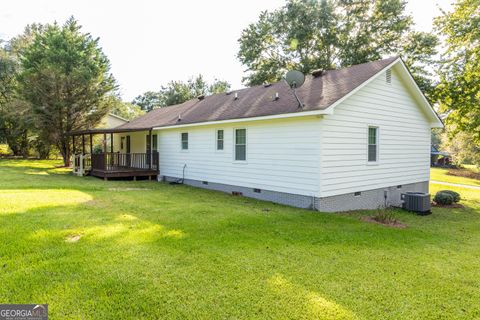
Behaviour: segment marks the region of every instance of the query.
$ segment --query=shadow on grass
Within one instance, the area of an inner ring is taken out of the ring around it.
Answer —
[[[52,317],[63,318],[228,318],[279,318],[332,318],[378,317],[378,310],[388,310],[392,318],[415,315],[432,296],[427,291],[423,297],[418,293],[440,283],[453,283],[447,289],[435,287],[436,293],[446,290],[470,292],[454,284],[475,280],[472,273],[457,279],[456,265],[471,256],[473,239],[479,235],[468,224],[469,218],[465,212],[436,211],[427,218],[399,212],[400,220],[405,220],[410,227],[405,230],[394,230],[360,221],[358,217],[313,212],[191,187],[150,182],[104,181],[61,174],[30,175],[31,170],[41,172],[46,168],[4,167],[0,167],[8,180],[1,186],[3,195],[11,192],[20,194],[0,216],[0,281],[0,297],[2,301],[29,302],[48,302],[51,307]],[[449,291],[432,302],[437,309],[453,309]],[[125,190],[121,187],[148,186],[148,190]],[[76,242],[65,241],[73,236],[81,236]],[[20,202],[30,196],[39,200]]]

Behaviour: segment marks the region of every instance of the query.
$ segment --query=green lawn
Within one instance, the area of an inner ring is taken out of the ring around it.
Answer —
[[[49,303],[50,319],[157,319],[162,318],[227,319],[263,318],[278,319],[471,319],[480,317],[480,191],[454,188],[465,197],[465,209],[434,209],[433,215],[421,217],[398,210],[395,215],[409,227],[400,229],[365,222],[360,219],[366,213],[342,214],[324,214],[183,186],[174,186],[153,182],[108,181],[70,176],[64,169],[54,169],[56,162],[0,161],[0,302],[5,303]]]
[[[460,184],[478,186],[480,186],[480,180],[466,177],[451,175],[448,174],[449,171],[452,171],[452,169],[440,168],[431,168],[431,180],[441,181],[446,182]],[[478,169],[472,166],[466,166],[466,170],[469,170],[473,172],[478,172]]]

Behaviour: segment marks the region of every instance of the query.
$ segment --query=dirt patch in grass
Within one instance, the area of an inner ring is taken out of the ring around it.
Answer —
[[[469,170],[469,169],[460,168],[458,169],[452,169],[448,170],[447,174],[451,176],[455,176],[469,178],[473,179],[480,180],[480,173]]]
[[[384,221],[386,222],[376,220],[374,217],[370,216],[366,216],[361,218],[362,221],[373,223],[386,226],[389,227],[398,228],[402,229],[407,228],[407,225],[400,222],[396,220],[394,221]]]
[[[77,234],[73,234],[75,235],[69,235],[65,238],[65,242],[70,243],[74,243],[79,241],[82,236],[83,235]]]

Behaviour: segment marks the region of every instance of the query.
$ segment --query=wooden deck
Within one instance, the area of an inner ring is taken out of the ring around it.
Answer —
[[[135,179],[137,177],[148,177],[149,179],[156,178],[159,173],[158,152],[153,152],[151,153],[106,153],[92,154],[89,163],[85,163],[85,168],[89,168],[90,175],[106,179],[110,178],[131,177]]]
[[[136,177],[148,177],[149,179],[156,178],[158,174],[157,170],[130,168],[116,167],[118,168],[109,168],[109,170],[93,169],[90,171],[90,175],[103,178],[105,179],[112,178],[128,177],[132,177],[136,180]]]

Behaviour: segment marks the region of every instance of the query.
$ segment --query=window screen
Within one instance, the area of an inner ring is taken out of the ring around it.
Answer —
[[[188,150],[189,146],[188,139],[188,133],[181,133],[181,146],[182,150]]]
[[[235,160],[240,161],[246,160],[246,129],[236,129],[235,132]]]
[[[224,130],[217,130],[217,147],[216,145],[217,150],[223,150],[224,148]]]
[[[368,161],[371,162],[376,162],[378,158],[378,148],[377,144],[378,138],[378,128],[374,127],[369,127],[368,130]]]

